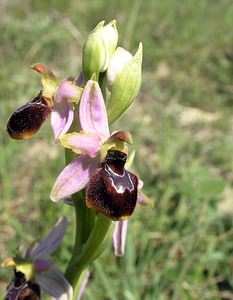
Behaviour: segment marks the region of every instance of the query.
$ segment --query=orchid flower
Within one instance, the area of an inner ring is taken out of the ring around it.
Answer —
[[[81,154],[68,165],[64,169],[58,177],[53,187],[50,198],[54,201],[58,201],[79,191],[88,186],[87,191],[87,198],[94,193],[97,199],[98,180],[100,170],[98,167],[102,157],[106,157],[106,151],[110,148],[116,146],[117,142],[119,147],[119,141],[131,143],[131,138],[129,134],[123,131],[114,132],[112,135],[110,135],[105,104],[101,91],[97,82],[89,80],[84,89],[80,102],[80,106],[79,115],[82,131],[78,133],[71,133],[64,135],[61,141],[64,146],[71,149],[76,153]],[[113,242],[116,256],[123,256],[124,252],[127,229],[127,221],[118,221],[116,225],[113,237]],[[109,210],[106,214],[106,207],[109,202],[109,195],[108,200],[101,212],[104,210],[105,214],[109,216]],[[138,191],[142,188],[143,183],[140,179],[138,184]],[[103,193],[100,191],[99,203],[103,201]],[[138,193],[138,200],[144,199],[141,193]],[[118,216],[114,218],[114,214],[110,214],[112,219],[118,220]],[[117,200],[117,195],[114,195],[112,201]],[[128,163],[128,168],[131,165],[133,158]],[[117,213],[122,213],[118,209]],[[136,204],[136,202],[133,206],[133,210]],[[92,205],[88,205],[91,207],[96,207]],[[102,186],[101,181],[99,186]],[[90,201],[86,203],[91,204]],[[95,192],[89,192],[90,190]],[[103,170],[102,175],[103,178]]]
[[[72,123],[74,118],[74,114],[72,102],[78,102],[81,96],[82,90],[77,84],[81,85],[83,81],[79,77],[76,82],[75,82],[70,79],[63,80],[60,85],[59,85],[56,77],[51,70],[50,70],[45,66],[41,64],[36,64],[31,67],[42,75],[42,79],[43,93],[44,95],[53,99],[53,102],[51,114],[51,124],[55,139],[56,142],[68,131]]]
[[[33,244],[27,250],[23,258],[17,257],[6,259],[2,265],[6,267],[13,266],[15,270],[15,277],[7,288],[6,297],[5,299],[12,300],[21,299],[22,295],[28,295],[33,297],[29,299],[40,299],[40,289],[41,289],[48,294],[58,300],[72,300],[73,294],[73,290],[61,271],[54,266],[53,263],[49,257],[57,248],[61,242],[67,228],[68,222],[66,217],[61,217],[45,239],[40,242],[35,248]]]
[[[124,147],[124,142],[131,143],[131,135],[127,132],[122,131],[114,132],[111,136],[110,134],[105,103],[98,82],[89,79],[84,89],[80,100],[79,117],[81,128],[82,129],[78,134],[77,132],[65,134],[61,139],[61,143],[67,148],[71,149],[76,153],[80,155],[73,160],[70,164],[65,167],[58,177],[52,189],[50,196],[51,199],[56,202],[81,190],[86,187],[92,174],[104,159],[109,149],[115,147]]]
[[[72,102],[78,102],[81,96],[82,90],[76,83],[69,79],[63,80],[59,85],[58,80],[51,70],[44,65],[40,64],[36,64],[31,67],[42,75],[42,91],[31,101],[17,109],[10,118],[7,125],[7,129],[10,136],[15,139],[20,139],[29,138],[35,134],[40,128],[49,115],[51,115],[51,124],[55,139],[56,142],[68,131],[73,121],[74,117],[73,105]]]

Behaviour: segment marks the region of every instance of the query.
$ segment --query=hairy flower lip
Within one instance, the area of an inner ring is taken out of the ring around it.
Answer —
[[[9,135],[14,139],[22,139],[29,138],[35,134],[36,134],[52,111],[51,104],[51,98],[43,96],[41,90],[38,95],[31,101],[19,107],[11,116],[8,121],[7,126],[7,130]]]
[[[116,150],[109,150],[106,159],[101,168],[97,168],[94,173],[93,173],[87,186],[86,195],[86,203],[88,207],[93,208],[98,212],[103,214],[114,221],[125,220],[131,216],[136,206],[138,190],[138,180],[136,176],[124,168],[127,157],[127,154]]]
[[[26,280],[25,276],[22,272],[18,272],[15,270],[13,279],[12,280],[8,286],[6,292],[5,300],[29,299],[34,300],[40,300],[41,293],[40,292],[40,286],[33,280]]]

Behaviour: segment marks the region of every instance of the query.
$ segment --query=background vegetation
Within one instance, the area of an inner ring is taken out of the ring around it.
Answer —
[[[60,215],[66,214],[73,220],[72,208],[62,204],[54,205],[48,197],[52,184],[64,165],[63,149],[54,143],[49,124],[44,127],[35,138],[23,142],[11,140],[4,129],[9,116],[17,107],[30,100],[37,94],[40,88],[39,76],[27,67],[36,61],[48,64],[61,79],[71,75],[76,76],[79,72],[83,43],[88,33],[100,20],[116,18],[121,39],[119,43],[134,52],[140,40],[144,45],[143,81],[141,91],[134,104],[114,127],[131,131],[133,135],[137,153],[134,169],[145,182],[144,190],[153,199],[154,207],[138,207],[130,222],[126,255],[123,259],[114,257],[111,244],[100,259],[91,268],[91,279],[83,299],[139,300],[192,299],[206,300],[233,299],[233,258],[232,254],[233,216],[232,198],[233,194],[233,143],[232,139],[233,127],[232,107],[233,93],[233,32],[232,28],[233,4],[232,0],[162,0],[134,0],[44,1],[0,0],[0,104],[1,173],[0,236],[0,260],[12,255],[16,247],[44,236]],[[53,259],[62,265],[67,259],[74,231],[71,225],[60,250]],[[0,270],[0,298],[11,275],[10,270]]]

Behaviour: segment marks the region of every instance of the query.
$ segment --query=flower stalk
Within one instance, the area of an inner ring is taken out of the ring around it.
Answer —
[[[76,229],[75,236],[75,240],[71,258],[68,264],[65,274],[66,277],[75,290],[77,290],[76,286],[81,284],[82,278],[81,278],[87,266],[102,253],[107,245],[108,241],[111,237],[112,230],[111,229],[111,225],[112,221],[100,214],[96,216],[95,211],[87,207],[85,201],[85,193],[83,190],[73,195],[72,194],[72,199],[75,211]],[[67,148],[65,151],[66,161],[66,165],[73,159],[73,152]]]

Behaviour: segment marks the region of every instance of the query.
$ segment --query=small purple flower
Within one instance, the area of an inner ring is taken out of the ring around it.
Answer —
[[[40,289],[41,289],[48,294],[58,300],[72,300],[73,290],[61,271],[54,266],[53,263],[49,257],[57,248],[61,242],[67,228],[68,222],[66,217],[61,217],[45,239],[40,242],[37,246],[33,245],[27,249],[24,258],[15,257],[6,259],[3,263],[3,266],[13,266],[15,269],[15,274],[14,278],[7,289],[5,299],[11,300],[24,299],[23,297],[28,295],[33,297],[29,299],[40,299]]]

